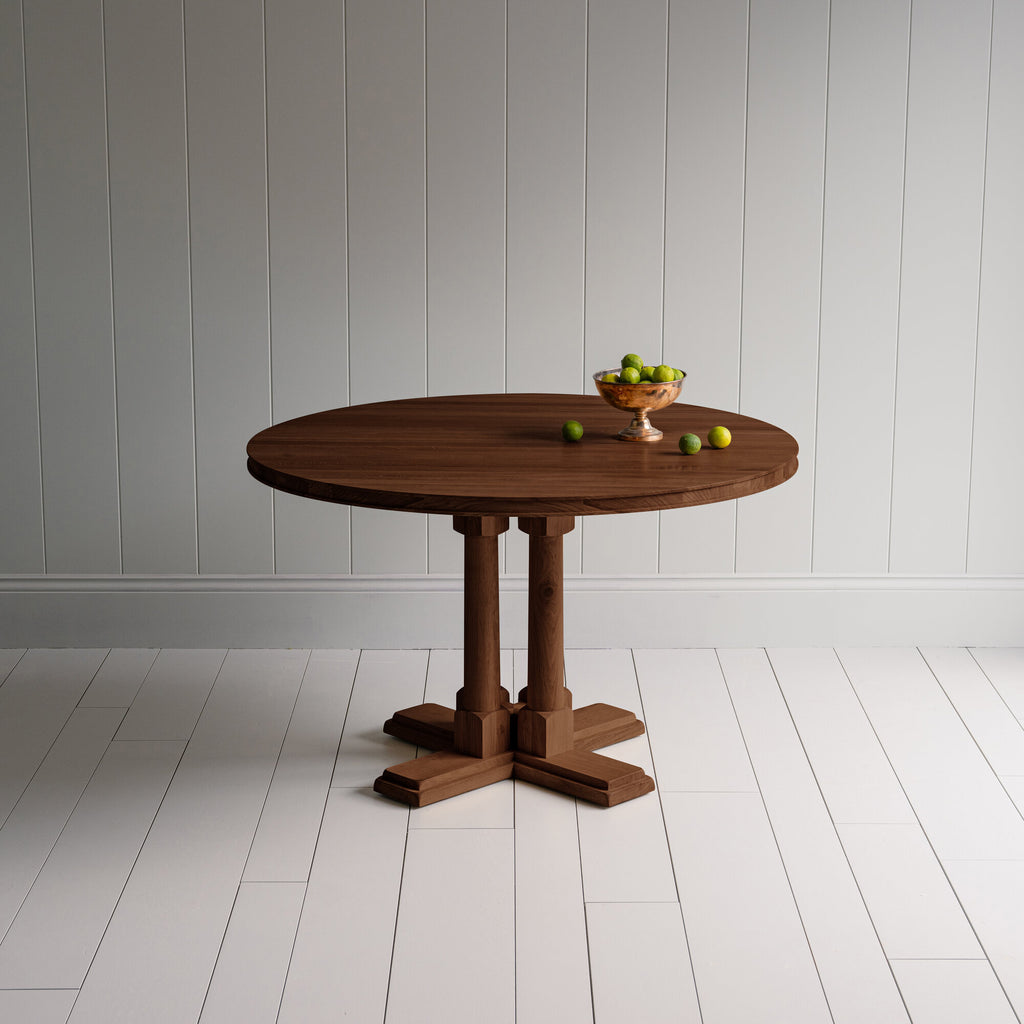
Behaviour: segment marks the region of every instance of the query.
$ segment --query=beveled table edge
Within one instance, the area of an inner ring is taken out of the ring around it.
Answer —
[[[430,495],[398,491],[381,491],[309,480],[265,467],[250,455],[247,462],[248,471],[255,479],[275,489],[300,496],[328,502],[376,509],[450,515],[504,515],[513,517],[561,515],[582,516],[663,510],[701,505],[743,497],[773,488],[791,478],[798,469],[798,456],[794,455],[790,460],[765,472],[703,488],[638,495],[609,496],[599,499],[581,498],[571,499],[537,496],[526,498],[450,495]]]

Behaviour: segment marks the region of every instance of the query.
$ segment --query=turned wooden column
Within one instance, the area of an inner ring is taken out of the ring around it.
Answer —
[[[479,757],[489,757],[509,749],[510,714],[506,705],[509,695],[500,685],[498,537],[509,528],[508,516],[454,516],[454,529],[464,536],[464,670],[463,685],[457,692],[454,725],[455,751]]]
[[[550,757],[572,749],[574,744],[574,723],[571,694],[564,685],[563,575],[563,535],[574,528],[574,516],[551,516],[547,517],[519,517],[518,528],[529,535],[528,635],[527,686],[525,692],[525,704],[517,714],[517,749],[541,757]]]

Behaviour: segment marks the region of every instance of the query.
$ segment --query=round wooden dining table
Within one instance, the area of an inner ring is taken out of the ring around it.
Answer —
[[[282,422],[257,433],[247,445],[249,473],[272,488],[315,499],[371,508],[452,515],[454,529],[464,537],[464,671],[452,708],[430,703],[399,710],[384,724],[384,731],[433,752],[385,769],[373,786],[379,794],[419,807],[513,776],[609,807],[653,791],[655,782],[639,767],[599,754],[595,750],[644,733],[644,724],[631,712],[600,703],[575,708],[564,680],[562,541],[579,516],[650,511],[711,503],[746,496],[781,484],[797,471],[798,442],[784,430],[765,422],[730,412],[677,403],[651,415],[665,436],[656,442],[623,443],[616,435],[629,418],[596,395],[488,394],[416,398],[337,408]],[[499,539],[512,517],[529,537],[527,684],[514,700],[500,682]],[[684,432],[704,437],[718,424],[731,430],[731,445],[683,456],[676,442]],[[561,425],[571,418],[583,424],[583,438],[573,443],[562,440]]]

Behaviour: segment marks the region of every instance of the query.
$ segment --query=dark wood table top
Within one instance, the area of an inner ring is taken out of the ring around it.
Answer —
[[[374,508],[459,515],[549,516],[636,512],[703,504],[745,496],[779,485],[796,472],[798,444],[790,434],[768,423],[734,413],[678,403],[651,414],[652,423],[665,433],[657,442],[625,442],[615,436],[629,421],[629,414],[612,408],[597,395],[494,394],[409,399],[333,409],[280,423],[256,434],[247,445],[249,472],[273,488],[316,499]],[[734,436],[731,446],[716,451],[705,444],[709,428],[724,425]],[[705,445],[698,454],[684,457],[678,449],[678,438],[689,431],[700,436]],[[561,438],[561,424],[573,418],[584,426],[583,440],[570,444]]]

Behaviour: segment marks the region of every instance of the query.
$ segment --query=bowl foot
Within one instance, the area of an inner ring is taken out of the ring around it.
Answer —
[[[657,441],[663,437],[662,431],[649,425],[645,427],[636,427],[632,425],[623,429],[617,434],[618,439],[628,441]]]

